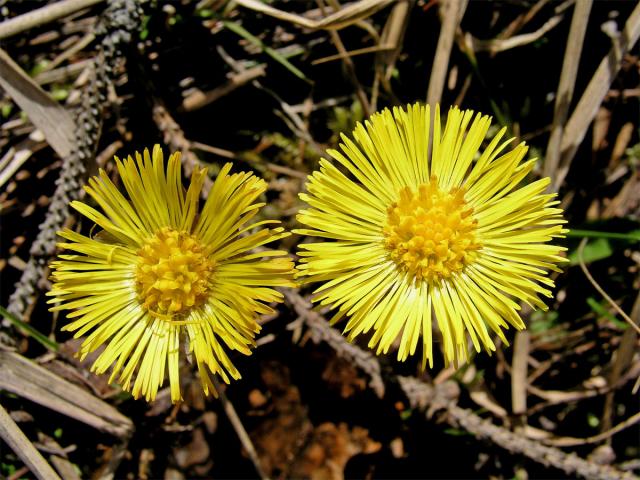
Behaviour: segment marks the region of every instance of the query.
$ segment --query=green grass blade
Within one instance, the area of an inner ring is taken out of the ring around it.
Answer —
[[[54,351],[58,351],[59,345],[54,341],[47,337],[27,323],[21,320],[1,306],[0,307],[0,314],[12,323],[18,328],[33,338],[47,348]]]
[[[265,44],[258,38],[253,35],[240,25],[234,22],[223,20],[222,22],[225,27],[256,46],[260,48],[268,55],[287,69],[297,77],[309,83],[312,83],[304,74],[303,72],[293,65],[282,55],[275,50]]]
[[[596,314],[609,320],[622,330],[629,328],[629,326],[626,322],[618,320],[617,318],[608,311],[599,303],[592,297],[587,297],[586,301],[589,306]]]
[[[567,237],[590,238],[600,238],[622,240],[630,241],[635,242],[640,241],[640,231],[637,230],[626,233],[607,232],[587,230],[571,229],[566,235]]]

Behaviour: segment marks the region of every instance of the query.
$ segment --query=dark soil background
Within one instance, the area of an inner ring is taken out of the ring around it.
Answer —
[[[372,387],[370,375],[345,353],[315,339],[305,319],[288,300],[275,316],[263,319],[262,343],[251,357],[231,356],[244,377],[225,389],[254,445],[266,474],[272,478],[573,478],[574,470],[555,468],[462,428],[445,408],[428,417],[409,401],[396,376],[416,376],[431,386],[453,381],[461,389],[455,404],[534,444],[549,444],[571,438],[579,441],[560,450],[631,475],[640,473],[638,376],[640,371],[637,334],[598,292],[580,268],[577,253],[581,235],[564,239],[572,262],[557,277],[549,312],[526,314],[529,331],[528,372],[530,389],[513,391],[514,330],[507,333],[511,346],[500,345],[495,356],[479,355],[468,365],[446,369],[438,358],[433,369],[420,373],[418,358],[399,364],[392,355],[377,358],[386,387],[382,398]],[[281,219],[286,228],[294,228],[305,176],[317,167],[321,154],[366,115],[351,74],[340,59],[314,64],[337,51],[328,30],[308,30],[228,1],[153,1],[144,3],[141,27],[124,52],[126,62],[118,64],[95,150],[99,164],[113,174],[112,154],[123,156],[159,143],[171,149],[185,149],[214,176],[222,164],[232,159],[235,171],[252,170],[270,182],[262,217]],[[67,467],[65,478],[161,478],[256,478],[257,472],[218,399],[203,397],[193,368],[183,365],[185,403],[172,407],[166,388],[152,405],[138,400],[89,372],[90,362],[74,359],[79,343],[59,328],[67,319],[48,312],[44,294],[49,286],[46,277],[40,281],[31,306],[20,319],[59,344],[60,352],[53,354],[9,319],[0,330],[2,350],[18,352],[118,409],[136,428],[130,439],[116,438],[13,392],[0,381],[0,402],[46,459],[61,458]],[[530,156],[541,159],[535,175],[542,175],[574,2],[469,1],[452,47],[441,104],[444,111],[453,103],[493,115],[497,126],[507,125],[510,135],[530,143]],[[558,190],[571,229],[605,232],[600,238],[588,237],[582,257],[591,274],[618,306],[639,324],[640,141],[639,134],[640,60],[637,45],[628,51]],[[0,305],[6,307],[30,255],[30,248],[46,215],[62,161],[45,139],[27,140],[35,129],[28,116],[7,92],[0,97],[0,174],[5,174],[0,190]],[[438,0],[410,2],[394,63],[378,52],[352,56],[357,83],[377,109],[425,100],[430,80],[441,73],[432,68],[441,28]],[[101,3],[2,40],[2,49],[59,104],[76,112],[87,84],[85,70],[61,71],[97,56],[99,37],[52,69],[46,65],[94,30],[108,2]],[[622,30],[638,3],[630,1],[595,1],[590,12],[570,115],[613,41],[604,31]],[[347,51],[380,45],[370,32],[381,33],[396,2],[337,32]],[[186,98],[218,88],[236,75],[263,63],[266,74],[191,112],[182,107]],[[557,16],[560,22],[540,36],[503,51],[470,51],[463,40],[470,37],[495,43],[539,31]],[[36,478],[9,447],[1,444],[0,474],[5,478]],[[320,19],[323,1],[275,1],[268,4],[284,11]],[[3,1],[0,12],[5,19],[16,18],[52,1]],[[163,107],[178,130],[159,124],[153,108]],[[511,406],[514,395],[526,398],[527,411],[515,415]],[[23,147],[31,154],[13,173],[7,173]],[[224,24],[236,24],[260,40],[257,45]],[[92,226],[76,217],[67,223],[87,233]],[[290,252],[301,239],[294,235],[280,242]],[[380,81],[385,68],[391,71],[388,89]],[[54,82],[41,80],[46,72],[60,73]],[[301,133],[288,109],[292,109],[305,128]],[[366,350],[366,338],[356,344]]]

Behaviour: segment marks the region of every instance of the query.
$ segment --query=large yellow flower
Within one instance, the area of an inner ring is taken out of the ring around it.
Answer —
[[[369,346],[385,353],[399,336],[398,360],[404,360],[415,352],[420,336],[423,344],[423,368],[432,362],[432,324],[437,324],[442,336],[445,361],[457,363],[468,358],[468,337],[476,349],[496,350],[489,332],[493,331],[506,342],[502,329],[510,324],[522,330],[518,301],[546,310],[538,295],[549,297],[553,282],[547,275],[550,270],[557,271],[563,248],[546,242],[567,232],[554,194],[545,194],[548,177],[523,185],[536,160],[522,161],[528,149],[524,143],[506,151],[509,141],[502,142],[504,128],[482,149],[492,118],[468,110],[450,109],[443,132],[437,105],[432,123],[431,107],[416,104],[405,109],[395,108],[377,113],[353,131],[355,142],[343,135],[342,152],[328,151],[338,164],[322,159],[319,169],[308,178],[307,193],[300,196],[312,208],[299,212],[298,221],[308,227],[296,232],[334,241],[301,244],[299,274],[307,282],[324,282],[315,292],[315,300],[338,309],[333,322],[348,316],[345,332],[351,339],[372,329]]]
[[[265,182],[249,173],[229,174],[231,164],[225,165],[217,177],[200,212],[199,199],[206,173],[204,169],[194,171],[188,190],[183,189],[179,152],[170,156],[166,170],[161,149],[156,145],[151,156],[148,150],[122,161],[116,158],[117,167],[129,198],[119,192],[104,171],[90,180],[86,190],[104,212],[77,201],[70,205],[104,230],[92,238],[66,229],[58,234],[68,241],[58,246],[75,253],[62,255],[51,264],[54,283],[50,302],[60,303],[50,310],[73,310],[67,316],[74,320],[63,328],[81,336],[91,332],[83,342],[79,353],[82,357],[104,345],[91,370],[100,374],[112,367],[111,381],[116,379],[137,398],[142,394],[148,400],[154,399],[168,369],[172,402],[180,400],[179,353],[186,339],[188,351],[197,365],[205,393],[215,392],[208,371],[218,375],[226,382],[241,377],[225,352],[225,347],[249,355],[260,327],[256,321],[257,314],[273,312],[268,303],[282,300],[282,295],[271,287],[292,286],[292,263],[283,251],[249,252],[255,248],[289,235],[280,228],[253,230],[278,221],[264,221],[246,225],[263,205],[254,201],[267,189]]]

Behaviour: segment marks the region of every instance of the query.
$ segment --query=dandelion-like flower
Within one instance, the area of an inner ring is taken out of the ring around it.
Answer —
[[[281,301],[282,295],[272,287],[292,286],[292,263],[283,251],[263,251],[252,253],[252,249],[289,235],[280,228],[254,228],[279,222],[268,220],[247,224],[263,205],[255,201],[266,189],[266,183],[250,173],[229,174],[231,164],[226,164],[219,173],[199,213],[199,200],[206,174],[206,169],[195,169],[187,190],[183,188],[179,152],[170,156],[166,168],[161,148],[156,145],[151,156],[148,150],[122,161],[115,159],[128,199],[119,191],[103,170],[84,188],[103,212],[76,200],[71,206],[103,229],[93,238],[66,229],[58,234],[68,241],[58,245],[73,254],[61,254],[51,265],[54,283],[50,303],[59,303],[50,310],[73,310],[66,315],[73,320],[62,329],[75,332],[75,338],[90,333],[82,343],[79,354],[81,358],[105,345],[91,369],[100,375],[112,367],[110,382],[116,379],[137,398],[142,395],[149,401],[154,399],[168,372],[172,402],[180,401],[179,354],[183,345],[197,365],[205,394],[216,393],[209,374],[219,375],[225,382],[241,377],[224,350],[234,350],[249,355],[259,328],[256,315],[273,312],[268,303]]]
[[[415,105],[376,113],[363,125],[359,123],[353,133],[355,142],[342,135],[341,151],[328,151],[336,163],[324,160],[308,180],[307,192],[300,197],[312,207],[299,213],[298,221],[307,227],[296,232],[332,241],[301,244],[299,274],[307,282],[324,282],[315,292],[314,300],[338,310],[332,322],[348,317],[345,332],[350,340],[373,329],[368,346],[385,353],[399,337],[398,360],[414,355],[420,336],[423,344],[423,367],[433,364],[432,325],[436,323],[441,333],[445,361],[457,363],[468,358],[468,337],[476,349],[496,350],[490,331],[507,343],[503,330],[510,324],[520,330],[526,327],[518,314],[520,299],[534,308],[548,309],[538,296],[551,297],[549,271],[557,271],[564,248],[546,242],[564,235],[562,213],[554,194],[547,194],[548,177],[523,185],[536,160],[522,161],[528,149],[524,142],[507,151],[510,140],[501,142],[505,127],[482,149],[492,118],[453,107],[442,130],[438,105],[432,123],[430,106]]]

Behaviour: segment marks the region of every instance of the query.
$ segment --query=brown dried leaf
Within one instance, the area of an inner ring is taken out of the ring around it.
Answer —
[[[359,376],[359,371],[352,363],[341,357],[333,356],[327,363],[322,375],[322,379],[328,383],[331,388],[340,390],[340,394],[343,398],[347,398],[359,391],[363,391],[366,387],[367,383],[365,379]]]
[[[312,437],[306,448],[293,464],[290,474],[292,478],[310,478],[316,480],[338,480],[344,478],[344,469],[349,459],[356,455],[363,453],[367,454],[379,451],[381,447],[380,443],[372,440],[368,435],[368,430],[358,426],[351,429],[344,423],[337,425],[330,423],[323,423],[314,430]]]
[[[203,432],[202,427],[194,429],[191,442],[183,447],[174,448],[173,453],[176,462],[182,469],[186,469],[192,466],[205,463],[210,458],[210,449]]]

